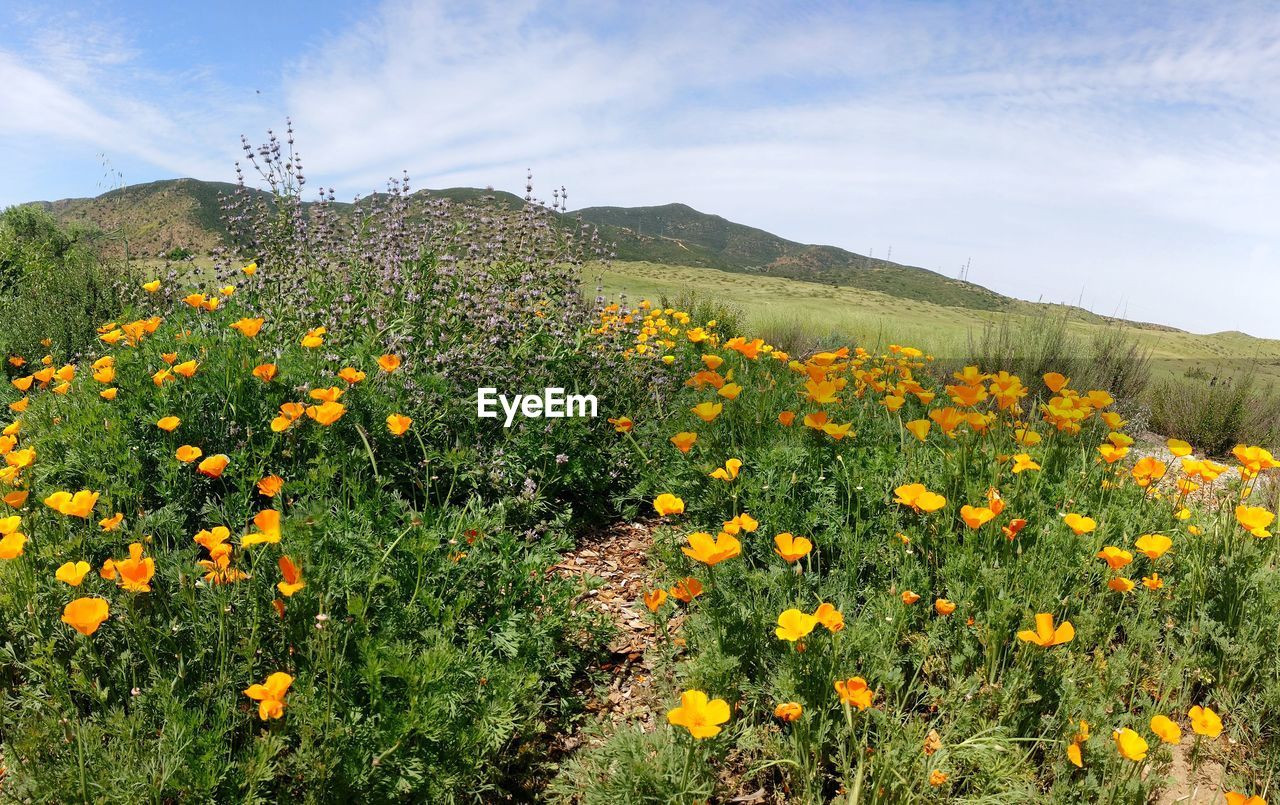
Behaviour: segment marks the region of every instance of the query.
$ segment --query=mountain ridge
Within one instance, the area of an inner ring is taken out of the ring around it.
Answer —
[[[604,242],[612,244],[616,260],[715,269],[736,273],[762,275],[864,290],[955,308],[989,311],[1006,311],[1038,304],[1004,295],[974,283],[946,276],[929,269],[874,258],[829,245],[802,243],[677,202],[650,206],[591,206],[559,214],[567,221],[580,219],[597,227]],[[30,202],[48,211],[65,224],[76,224],[98,233],[128,232],[130,253],[157,257],[178,248],[191,253],[205,253],[230,241],[222,221],[219,195],[233,192],[238,185],[186,177],[128,185],[95,196]],[[456,187],[415,191],[414,197],[445,198],[463,204],[492,204],[515,210],[528,202],[516,194],[489,188]],[[337,202],[333,206],[347,210],[379,194],[348,202]],[[1171,326],[1141,322],[1127,322],[1145,328],[1179,331]],[[1123,321],[1079,309],[1081,314],[1102,321]]]

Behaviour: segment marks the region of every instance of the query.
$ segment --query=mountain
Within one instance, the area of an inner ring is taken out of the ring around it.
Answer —
[[[930,270],[872,258],[831,246],[801,244],[756,228],[736,223],[678,203],[651,207],[589,207],[570,213],[596,225],[616,243],[617,259],[711,268],[734,272],[751,273],[864,289],[947,306],[999,311],[1009,306],[1013,300],[976,284],[950,278]]]
[[[605,241],[615,243],[616,259],[718,269],[732,272],[780,277],[869,290],[948,306],[984,310],[1004,310],[1016,301],[978,285],[946,277],[926,269],[875,259],[831,246],[802,244],[677,203],[652,207],[591,207],[564,214],[570,219],[580,218],[596,226]],[[126,233],[131,254],[154,257],[179,247],[199,255],[228,242],[228,234],[221,221],[219,195],[232,192],[236,185],[185,178],[122,187],[95,197],[36,203],[51,211],[61,221],[100,231],[105,246],[119,251]],[[517,210],[525,201],[514,194],[471,187],[418,191],[417,196],[443,198],[465,204],[494,204]]]

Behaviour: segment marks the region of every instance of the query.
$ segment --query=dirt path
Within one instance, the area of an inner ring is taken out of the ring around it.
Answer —
[[[1217,762],[1208,758],[1203,758],[1193,775],[1191,763],[1191,748],[1188,741],[1174,748],[1171,765],[1167,773],[1170,778],[1170,783],[1154,801],[1155,805],[1218,805],[1224,801],[1223,790],[1219,785],[1223,775],[1223,767]]]
[[[611,675],[610,685],[587,706],[602,720],[638,723],[647,731],[653,728],[661,703],[653,684],[651,650],[656,646],[658,638],[651,618],[642,601],[644,593],[652,588],[651,574],[646,563],[653,541],[651,523],[615,523],[587,536],[552,569],[556,574],[577,578],[584,589],[579,599],[603,613],[617,630],[608,647],[610,655],[599,667]]]

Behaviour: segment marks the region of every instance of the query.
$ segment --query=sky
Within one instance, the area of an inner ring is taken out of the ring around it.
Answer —
[[[291,117],[310,186],[333,186],[340,200],[367,194],[407,170],[415,187],[490,186],[523,194],[526,168],[541,199],[563,184],[571,207],[683,203],[802,242],[831,244],[954,276],[970,261],[969,280],[1026,300],[1078,303],[1100,314],[1166,323],[1196,332],[1234,330],[1280,338],[1280,9],[1269,3],[645,2],[241,2],[190,4],[82,1],[53,4],[0,1],[0,204],[99,194],[118,184],[184,176],[232,181],[242,133],[256,144]]]

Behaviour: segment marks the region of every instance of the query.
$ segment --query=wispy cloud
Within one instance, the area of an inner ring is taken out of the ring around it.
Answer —
[[[544,189],[565,183],[573,205],[683,202],[796,239],[842,245],[951,273],[972,257],[972,280],[1024,297],[1085,302],[1099,312],[1163,321],[1196,330],[1235,329],[1280,336],[1269,301],[1280,297],[1280,147],[1280,17],[1260,4],[1219,7],[1077,4],[1015,6],[975,4],[653,4],[388,2],[354,23],[308,38],[260,70],[265,100],[244,101],[243,88],[219,83],[217,54],[195,54],[179,83],[170,72],[140,63],[135,42],[109,32],[71,42],[51,40],[34,64],[0,52],[0,106],[24,110],[22,123],[0,114],[0,144],[47,136],[123,154],[163,172],[226,178],[238,133],[278,125],[285,111],[294,116],[310,177],[348,195],[371,190],[406,168],[419,186],[486,183],[518,191],[527,166]]]

